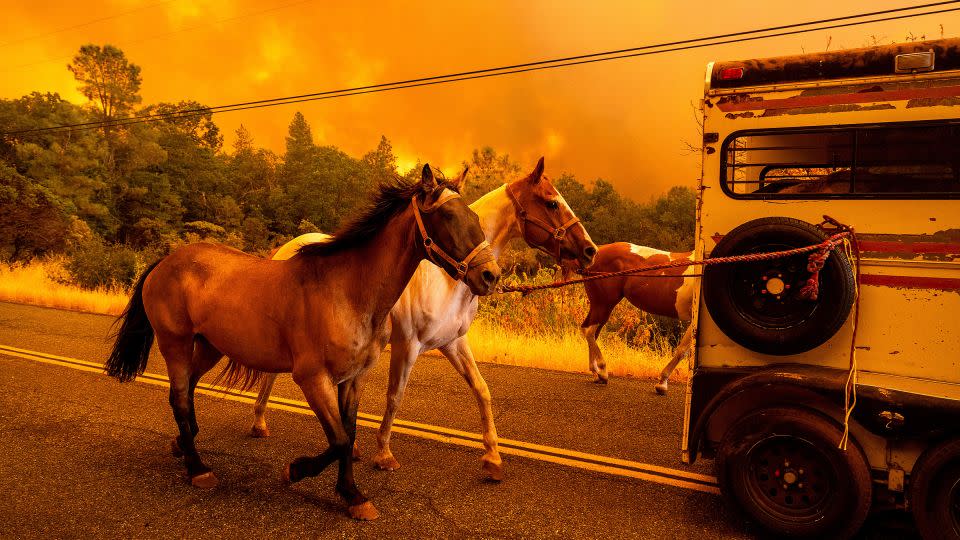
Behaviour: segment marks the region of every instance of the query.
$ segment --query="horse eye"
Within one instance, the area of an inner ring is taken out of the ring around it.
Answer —
[[[558,209],[559,205],[557,201],[553,200],[549,200],[547,201],[546,202],[546,206],[550,209],[554,210]]]

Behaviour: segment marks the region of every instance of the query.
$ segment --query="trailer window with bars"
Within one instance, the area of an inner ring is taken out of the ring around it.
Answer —
[[[813,129],[741,132],[728,138],[723,145],[721,159],[723,189],[733,197],[756,198],[897,197],[935,198],[960,196],[960,126],[949,123],[937,124],[836,127]]]

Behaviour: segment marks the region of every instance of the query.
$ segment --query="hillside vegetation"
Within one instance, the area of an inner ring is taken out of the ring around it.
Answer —
[[[68,66],[88,102],[75,105],[55,93],[37,91],[17,99],[0,100],[0,171],[0,299],[111,314],[123,308],[127,288],[147,264],[185,243],[211,239],[259,255],[301,233],[317,231],[332,232],[359,209],[375,186],[398,175],[415,175],[420,167],[399,172],[390,141],[383,135],[363,156],[352,156],[332,145],[316,145],[309,122],[299,111],[293,114],[282,156],[257,146],[254,135],[241,125],[231,148],[224,148],[222,134],[209,108],[188,98],[178,102],[142,104],[140,68],[113,46],[84,45]],[[485,299],[472,336],[480,359],[561,368],[557,352],[583,348],[577,328],[587,309],[581,288],[565,291]],[[586,184],[569,173],[550,176],[598,244],[626,241],[673,250],[691,249],[695,195],[680,186],[645,204],[621,196],[610,182],[597,178]],[[677,327],[668,321],[649,321],[631,309],[621,307],[605,338],[611,357],[660,355]],[[472,168],[464,195],[468,201],[531,170],[534,163],[520,163],[490,147],[475,149],[463,162]],[[507,271],[533,281],[552,278],[551,262],[517,242],[501,259]],[[110,126],[47,131],[53,126],[108,121]],[[130,117],[159,114],[153,121],[129,123]],[[576,353],[577,370],[586,370],[585,354]],[[624,368],[621,372],[639,374],[642,370]]]

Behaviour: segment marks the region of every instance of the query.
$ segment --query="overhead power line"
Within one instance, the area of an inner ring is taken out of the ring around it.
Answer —
[[[55,35],[64,32],[92,25],[97,23],[115,19],[170,3],[174,0],[163,0],[163,1],[152,3],[112,15],[106,16],[65,27],[42,34],[38,34],[0,43],[0,48],[4,48],[11,45],[18,44]]]
[[[97,121],[6,132],[1,135],[9,136],[76,129],[99,129],[105,127],[117,127],[162,120],[174,120],[216,113],[221,113],[337,98],[515,74],[701,48],[805,33],[959,11],[960,6],[912,13],[905,12],[960,3],[960,0],[951,0],[792,24],[649,45],[482,69],[334,90],[325,91],[165,113],[155,113],[108,121]]]
[[[231,22],[241,19],[262,15],[312,2],[315,0],[299,0],[290,2],[215,20],[208,19],[201,23],[192,26],[182,27],[158,34],[150,35],[137,39],[123,42],[118,45],[125,47],[153,40],[165,38],[182,33]],[[73,55],[47,58],[43,60],[12,66],[9,69],[5,68],[0,71],[5,72],[10,72],[45,64],[56,63],[71,59]],[[138,10],[132,11],[98,20],[94,22],[118,17]],[[173,0],[167,0],[147,7],[168,3]],[[93,22],[77,25],[84,26]]]

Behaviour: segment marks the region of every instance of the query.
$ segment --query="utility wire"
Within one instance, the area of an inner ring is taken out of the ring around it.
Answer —
[[[718,35],[595,53],[476,70],[365,86],[245,102],[176,112],[134,116],[123,120],[135,120],[143,118],[160,118],[191,113],[205,114],[209,112],[228,112],[232,110],[245,110],[250,105],[274,103],[276,104],[297,103],[311,98],[339,94],[354,95],[368,93],[367,90],[389,87],[408,88],[410,84],[428,82],[447,79],[451,82],[476,78],[470,76],[502,71],[507,74],[529,71],[531,70],[514,71],[522,68],[563,63],[554,67],[579,64],[584,62],[565,63],[573,61],[680,45],[806,26],[920,9],[958,3],[960,0],[951,0],[832,18]],[[101,125],[106,121],[93,121],[85,123],[40,129],[49,130],[58,129],[62,127],[79,127],[87,125]],[[713,45],[737,42],[742,40],[736,40],[708,44]],[[887,19],[867,20],[858,24],[882,21]],[[834,26],[805,30],[810,31],[834,28]],[[911,16],[919,16],[937,12],[912,14]],[[785,33],[762,37],[774,37],[791,33]],[[667,52],[684,49],[679,48],[659,52]]]
[[[233,16],[205,22],[196,25],[174,29],[166,32],[160,33],[129,41],[125,41],[119,45],[125,47],[131,45],[162,38],[181,33],[188,32],[241,19],[264,14],[296,6],[315,1],[313,0],[300,0],[292,2],[278,5],[255,11],[243,13]],[[71,59],[73,55],[68,55],[54,58],[48,58],[38,61],[14,66],[0,70],[3,72],[11,72],[35,66],[58,62]],[[167,0],[167,2],[162,2],[152,5],[160,5],[169,2],[173,0]]]
[[[919,5],[773,27],[603,52],[482,69],[365,86],[260,100],[166,113],[157,113],[107,121],[97,121],[7,132],[1,135],[8,136],[75,129],[98,129],[102,127],[116,127],[165,120],[175,120],[215,113],[228,112],[314,101],[478,79],[651,55],[812,32],[956,11],[960,11],[960,6],[916,13],[902,14],[907,11],[960,3],[960,0],[952,0]],[[900,14],[866,20],[849,20],[893,13]],[[836,21],[851,21],[810,28],[799,28]],[[791,28],[795,30],[767,33]]]
[[[174,0],[164,0],[112,15],[106,16],[80,23],[70,26],[57,29],[44,34],[39,34],[16,39],[8,42],[0,43],[0,48],[4,48],[8,46],[38,39],[44,38],[64,32],[92,25],[101,22],[118,18],[152,8],[171,3]]]

